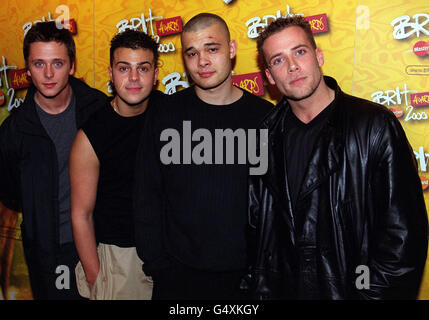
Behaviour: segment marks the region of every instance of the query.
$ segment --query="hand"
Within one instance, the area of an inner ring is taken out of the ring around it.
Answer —
[[[87,281],[90,287],[91,290],[97,278],[99,271],[100,270],[96,270],[96,272],[90,272],[90,271],[86,273],[86,275]]]

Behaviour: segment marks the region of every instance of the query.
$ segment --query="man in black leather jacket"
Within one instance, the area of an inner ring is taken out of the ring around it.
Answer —
[[[250,223],[255,233],[256,245],[253,267],[254,293],[259,299],[416,299],[427,255],[428,232],[427,215],[414,155],[399,121],[387,108],[343,93],[334,79],[322,75],[323,53],[316,47],[309,24],[301,16],[277,19],[263,31],[258,41],[258,49],[266,65],[265,72],[270,83],[277,86],[284,97],[263,122],[262,127],[269,130],[269,162],[267,174],[260,176],[251,176],[249,190],[249,207]]]

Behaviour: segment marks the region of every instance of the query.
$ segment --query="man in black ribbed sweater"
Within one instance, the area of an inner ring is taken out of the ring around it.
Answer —
[[[136,181],[135,212],[137,252],[144,263],[143,270],[154,278],[153,299],[241,299],[239,284],[247,266],[246,243],[247,182],[250,165],[242,157],[247,144],[246,137],[250,135],[249,129],[256,128],[264,116],[273,107],[270,103],[232,85],[232,60],[236,53],[236,42],[230,39],[226,23],[216,15],[204,13],[194,17],[185,25],[181,40],[184,60],[187,71],[196,85],[166,98],[163,106],[149,111],[136,162]],[[233,148],[222,147],[222,133],[228,137],[228,130],[237,138]]]

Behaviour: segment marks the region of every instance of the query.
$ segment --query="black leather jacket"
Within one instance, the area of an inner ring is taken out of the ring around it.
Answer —
[[[294,211],[291,206],[283,152],[284,118],[290,107],[286,100],[282,100],[264,120],[262,127],[269,129],[269,162],[267,174],[260,176],[251,176],[249,188],[249,220],[255,234],[256,247],[253,268],[254,294],[260,299],[416,299],[426,259],[428,239],[428,222],[421,184],[417,171],[415,158],[400,123],[387,108],[368,101],[344,94],[333,78],[325,77],[327,85],[335,90],[335,105],[325,126],[315,144]],[[369,275],[369,289],[364,278]]]

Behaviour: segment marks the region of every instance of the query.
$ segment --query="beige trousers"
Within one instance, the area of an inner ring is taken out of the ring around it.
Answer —
[[[85,275],[81,262],[78,263],[75,270],[78,290],[81,296],[94,300],[150,300],[152,296],[153,282],[151,277],[145,275],[142,269],[142,263],[137,254],[135,247],[124,248],[113,245],[109,245],[100,243],[97,249],[100,262],[100,269],[95,282],[91,290]]]

